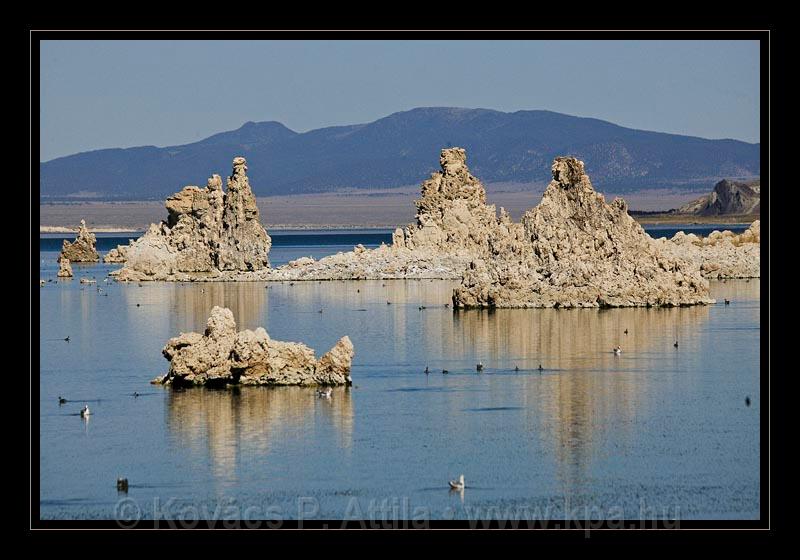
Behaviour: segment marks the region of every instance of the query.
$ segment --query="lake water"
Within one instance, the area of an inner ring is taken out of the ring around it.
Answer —
[[[60,237],[47,235],[40,240],[41,278],[55,280],[40,288],[40,518],[303,518],[450,519],[501,518],[758,519],[760,514],[760,280],[711,282],[718,305],[672,309],[454,311],[445,307],[456,281],[365,281],[280,284],[250,283],[118,283],[102,280],[115,266],[73,264],[75,280],[55,281]],[[347,333],[354,343],[353,388],[335,388],[331,400],[318,399],[311,388],[171,389],[148,384],[168,367],[160,348],[180,331],[202,330],[212,305],[230,306],[241,329],[264,326],[274,339],[304,342],[321,354]],[[320,256],[351,248],[356,242],[375,247],[388,232],[357,232],[347,239],[315,233],[273,235],[272,261],[275,266],[302,255]],[[467,489],[450,493],[447,481],[465,474]],[[116,477],[125,475],[131,483],[127,495],[116,492]],[[125,240],[98,235],[101,252]],[[94,411],[87,421],[77,414],[85,403]],[[81,276],[96,276],[98,285],[78,284]],[[617,343],[624,349],[619,357],[610,351]]]

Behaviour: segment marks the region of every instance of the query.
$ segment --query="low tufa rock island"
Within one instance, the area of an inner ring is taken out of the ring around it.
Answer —
[[[541,202],[523,216],[520,224],[509,224],[506,232],[496,232],[489,240],[489,254],[484,258],[473,261],[463,275],[461,286],[454,290],[453,301],[455,307],[590,307],[673,306],[714,303],[709,297],[709,285],[696,263],[675,256],[663,250],[628,213],[625,201],[617,197],[608,205],[603,196],[595,192],[585,171],[583,162],[571,157],[558,157],[552,165],[552,180],[544,192]]]
[[[204,333],[183,333],[169,340],[161,353],[171,362],[167,374],[154,380],[153,383],[181,386],[220,385],[238,384],[243,385],[350,385],[350,374],[354,349],[349,337],[343,336],[330,351],[317,360],[312,349],[301,343],[284,342],[271,339],[264,329],[237,331],[233,313],[230,309],[215,306],[212,310]]]
[[[63,242],[60,258],[64,258],[71,262],[98,262],[100,258],[96,248],[96,236],[87,230],[85,220],[81,220],[77,236],[74,242],[71,243],[65,239]]]
[[[114,273],[118,280],[129,281],[156,280],[178,281],[207,280],[237,280],[240,273],[249,273],[268,270],[271,239],[259,221],[259,211],[246,174],[247,168],[245,159],[237,156],[233,161],[233,170],[227,181],[227,192],[223,191],[221,178],[217,174],[208,179],[206,187],[188,186],[168,198],[165,205],[168,212],[167,221],[157,225],[153,224],[143,236],[129,245],[125,251],[118,249],[118,253],[124,253],[125,266]]]
[[[62,278],[73,278],[73,271],[69,260],[62,255],[58,259],[59,269],[57,273],[57,277]]]

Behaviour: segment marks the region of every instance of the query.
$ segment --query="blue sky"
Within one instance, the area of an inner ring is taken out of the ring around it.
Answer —
[[[421,106],[479,107],[507,111],[542,109],[607,120],[623,126],[711,138],[731,138],[752,142],[760,142],[759,43],[751,41],[295,41],[43,41],[40,71],[41,161],[86,150],[144,145],[164,146],[192,142],[218,132],[237,128],[245,122],[275,120],[299,132],[327,126],[368,122],[398,111]]]

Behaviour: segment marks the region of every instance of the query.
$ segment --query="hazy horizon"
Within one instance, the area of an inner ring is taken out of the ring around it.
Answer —
[[[607,121],[629,128],[708,138],[760,143],[760,45],[755,41],[286,41],[42,41],[40,60],[40,162],[91,150],[149,145],[167,146],[191,143],[220,132],[237,129],[246,122],[278,121],[298,133],[333,126],[373,122],[390,114],[420,107],[482,108],[505,112],[544,110]]]

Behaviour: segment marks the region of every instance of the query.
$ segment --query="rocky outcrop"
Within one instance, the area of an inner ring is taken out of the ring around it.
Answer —
[[[681,207],[677,211],[681,213],[687,213],[708,216],[736,214],[760,214],[760,181],[741,182],[722,180],[716,184],[711,193]]]
[[[191,332],[182,334],[169,340],[163,350],[164,357],[170,361],[169,372],[153,383],[180,385],[221,385],[232,384],[255,385],[341,385],[350,383],[350,373],[354,349],[348,336],[342,337],[330,351],[317,360],[312,349],[301,343],[284,342],[272,340],[264,329],[237,331],[233,314],[230,309],[215,306],[212,310],[204,333]]]
[[[481,254],[487,250],[487,238],[497,225],[496,207],[487,205],[484,186],[470,173],[466,163],[466,151],[460,147],[441,150],[440,161],[441,171],[432,174],[431,178],[421,185],[421,198],[414,202],[417,208],[416,223],[395,231],[393,238],[393,246],[412,250],[429,249],[443,253],[449,252]]]
[[[672,239],[661,238],[657,240],[661,250],[675,257],[692,261],[700,267],[701,274],[707,278],[760,278],[760,221],[756,220],[745,232],[737,235],[730,231],[715,231],[705,237],[699,237],[691,233],[678,232]]]
[[[618,197],[608,205],[602,195],[595,192],[581,162],[575,158],[558,157],[552,165],[552,180],[538,205],[523,216],[521,225],[504,218],[504,229],[496,230],[489,240],[489,256],[473,261],[463,275],[461,286],[454,291],[453,302],[456,307],[587,307],[672,306],[710,303],[708,281],[701,276],[698,265],[665,252],[628,214],[626,202]]]
[[[208,179],[206,187],[188,186],[166,200],[167,221],[152,225],[142,237],[128,246],[125,266],[114,273],[119,280],[168,280],[177,281],[217,279],[221,280],[234,279],[237,274],[269,270],[268,254],[271,246],[271,239],[259,221],[259,211],[246,174],[247,166],[244,158],[238,157],[233,160],[233,171],[227,182],[227,192],[223,192],[221,176],[215,175]]]
[[[63,241],[62,249],[60,255],[61,258],[65,258],[72,262],[98,262],[100,258],[96,248],[96,236],[87,230],[85,220],[81,220],[77,237],[72,243],[66,240]]]
[[[127,262],[127,255],[128,245],[119,245],[115,248],[112,248],[103,258],[103,262],[107,264],[119,264]],[[133,244],[135,240],[129,240],[129,244]]]
[[[57,277],[68,278],[73,278],[73,273],[72,268],[69,260],[62,256],[58,259],[59,269],[57,273]]]
[[[440,170],[421,184],[421,196],[415,203],[417,209],[416,222],[394,232],[392,245],[369,250],[360,245],[350,252],[336,254],[316,261],[307,258],[299,259],[270,272],[268,279],[279,280],[428,278],[458,278],[473,259],[487,255],[490,240],[507,228],[508,216],[502,211],[499,220],[494,206],[486,204],[485,189],[479,180],[470,173],[466,163],[466,154],[463,148],[450,148],[440,151]]]

